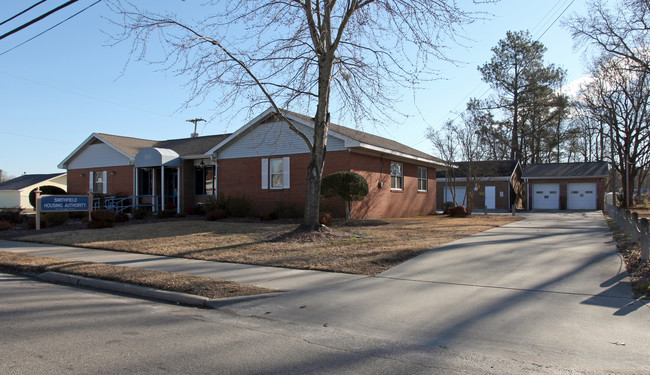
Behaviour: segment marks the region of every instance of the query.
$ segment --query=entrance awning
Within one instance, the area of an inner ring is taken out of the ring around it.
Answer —
[[[135,158],[135,168],[158,167],[162,166],[169,167],[181,167],[181,159],[178,153],[170,149],[150,147],[152,148],[145,148],[139,151]]]

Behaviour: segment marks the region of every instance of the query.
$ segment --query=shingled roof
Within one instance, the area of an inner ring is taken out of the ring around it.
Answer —
[[[431,155],[418,150],[393,140],[354,129],[332,123],[330,123],[329,130],[335,132],[364,144],[394,151],[419,158],[428,159],[440,164],[444,164],[444,161]],[[284,111],[288,114],[290,114],[313,124],[315,122],[312,117],[289,111]]]
[[[455,177],[461,177],[459,178],[467,177],[467,172],[471,164],[476,168],[478,177],[511,177],[518,165],[518,160],[501,160],[499,161],[487,161],[465,162],[460,162],[452,163],[458,167],[454,171]],[[446,178],[446,171],[439,171],[435,174],[437,178]]]
[[[110,143],[132,157],[136,156],[138,152],[144,148],[153,147],[171,149],[181,156],[196,155],[204,154],[213,147],[228,137],[230,134],[215,135],[191,138],[187,138],[158,141],[113,135],[101,133],[97,133],[98,136]]]
[[[526,167],[522,177],[525,178],[589,178],[608,177],[608,166],[607,162],[580,162],[578,163],[559,163],[537,164],[531,164]]]
[[[0,190],[5,191],[15,191],[23,189],[28,187],[34,185],[44,182],[57,177],[64,175],[66,173],[56,173],[52,174],[33,174],[25,175],[0,183]]]

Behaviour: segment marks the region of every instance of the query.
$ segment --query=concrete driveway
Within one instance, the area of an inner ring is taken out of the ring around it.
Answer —
[[[647,356],[650,351],[650,309],[643,301],[635,301],[625,273],[625,266],[617,253],[605,220],[600,212],[527,213],[527,219],[472,236],[426,253],[377,276],[293,292],[274,298],[232,305],[226,308],[237,313],[358,333],[383,339],[396,340],[423,348],[449,351],[469,357],[483,356],[493,361],[516,361],[536,372],[650,373]]]

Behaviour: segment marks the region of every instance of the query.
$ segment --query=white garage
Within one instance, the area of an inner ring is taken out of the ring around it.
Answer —
[[[533,202],[533,209],[547,209],[556,210],[560,208],[560,187],[558,183],[540,183],[536,184],[533,184],[532,198]]]
[[[593,182],[589,182],[587,183],[568,183],[567,188],[567,209],[572,210],[597,210],[597,184]]]

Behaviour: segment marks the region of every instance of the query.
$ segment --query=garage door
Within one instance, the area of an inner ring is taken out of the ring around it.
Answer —
[[[596,183],[569,183],[567,187],[568,192],[567,197],[567,208],[571,210],[578,210],[582,209],[587,210],[595,210],[597,207],[597,202]]]
[[[455,188],[456,198],[456,204],[465,206],[466,196],[465,198],[466,192],[466,187],[462,186],[463,187],[459,186]],[[453,197],[452,193],[451,188],[447,187],[445,187],[445,202],[453,202]]]
[[[559,184],[533,184],[533,209],[559,209],[559,201],[560,195]]]

